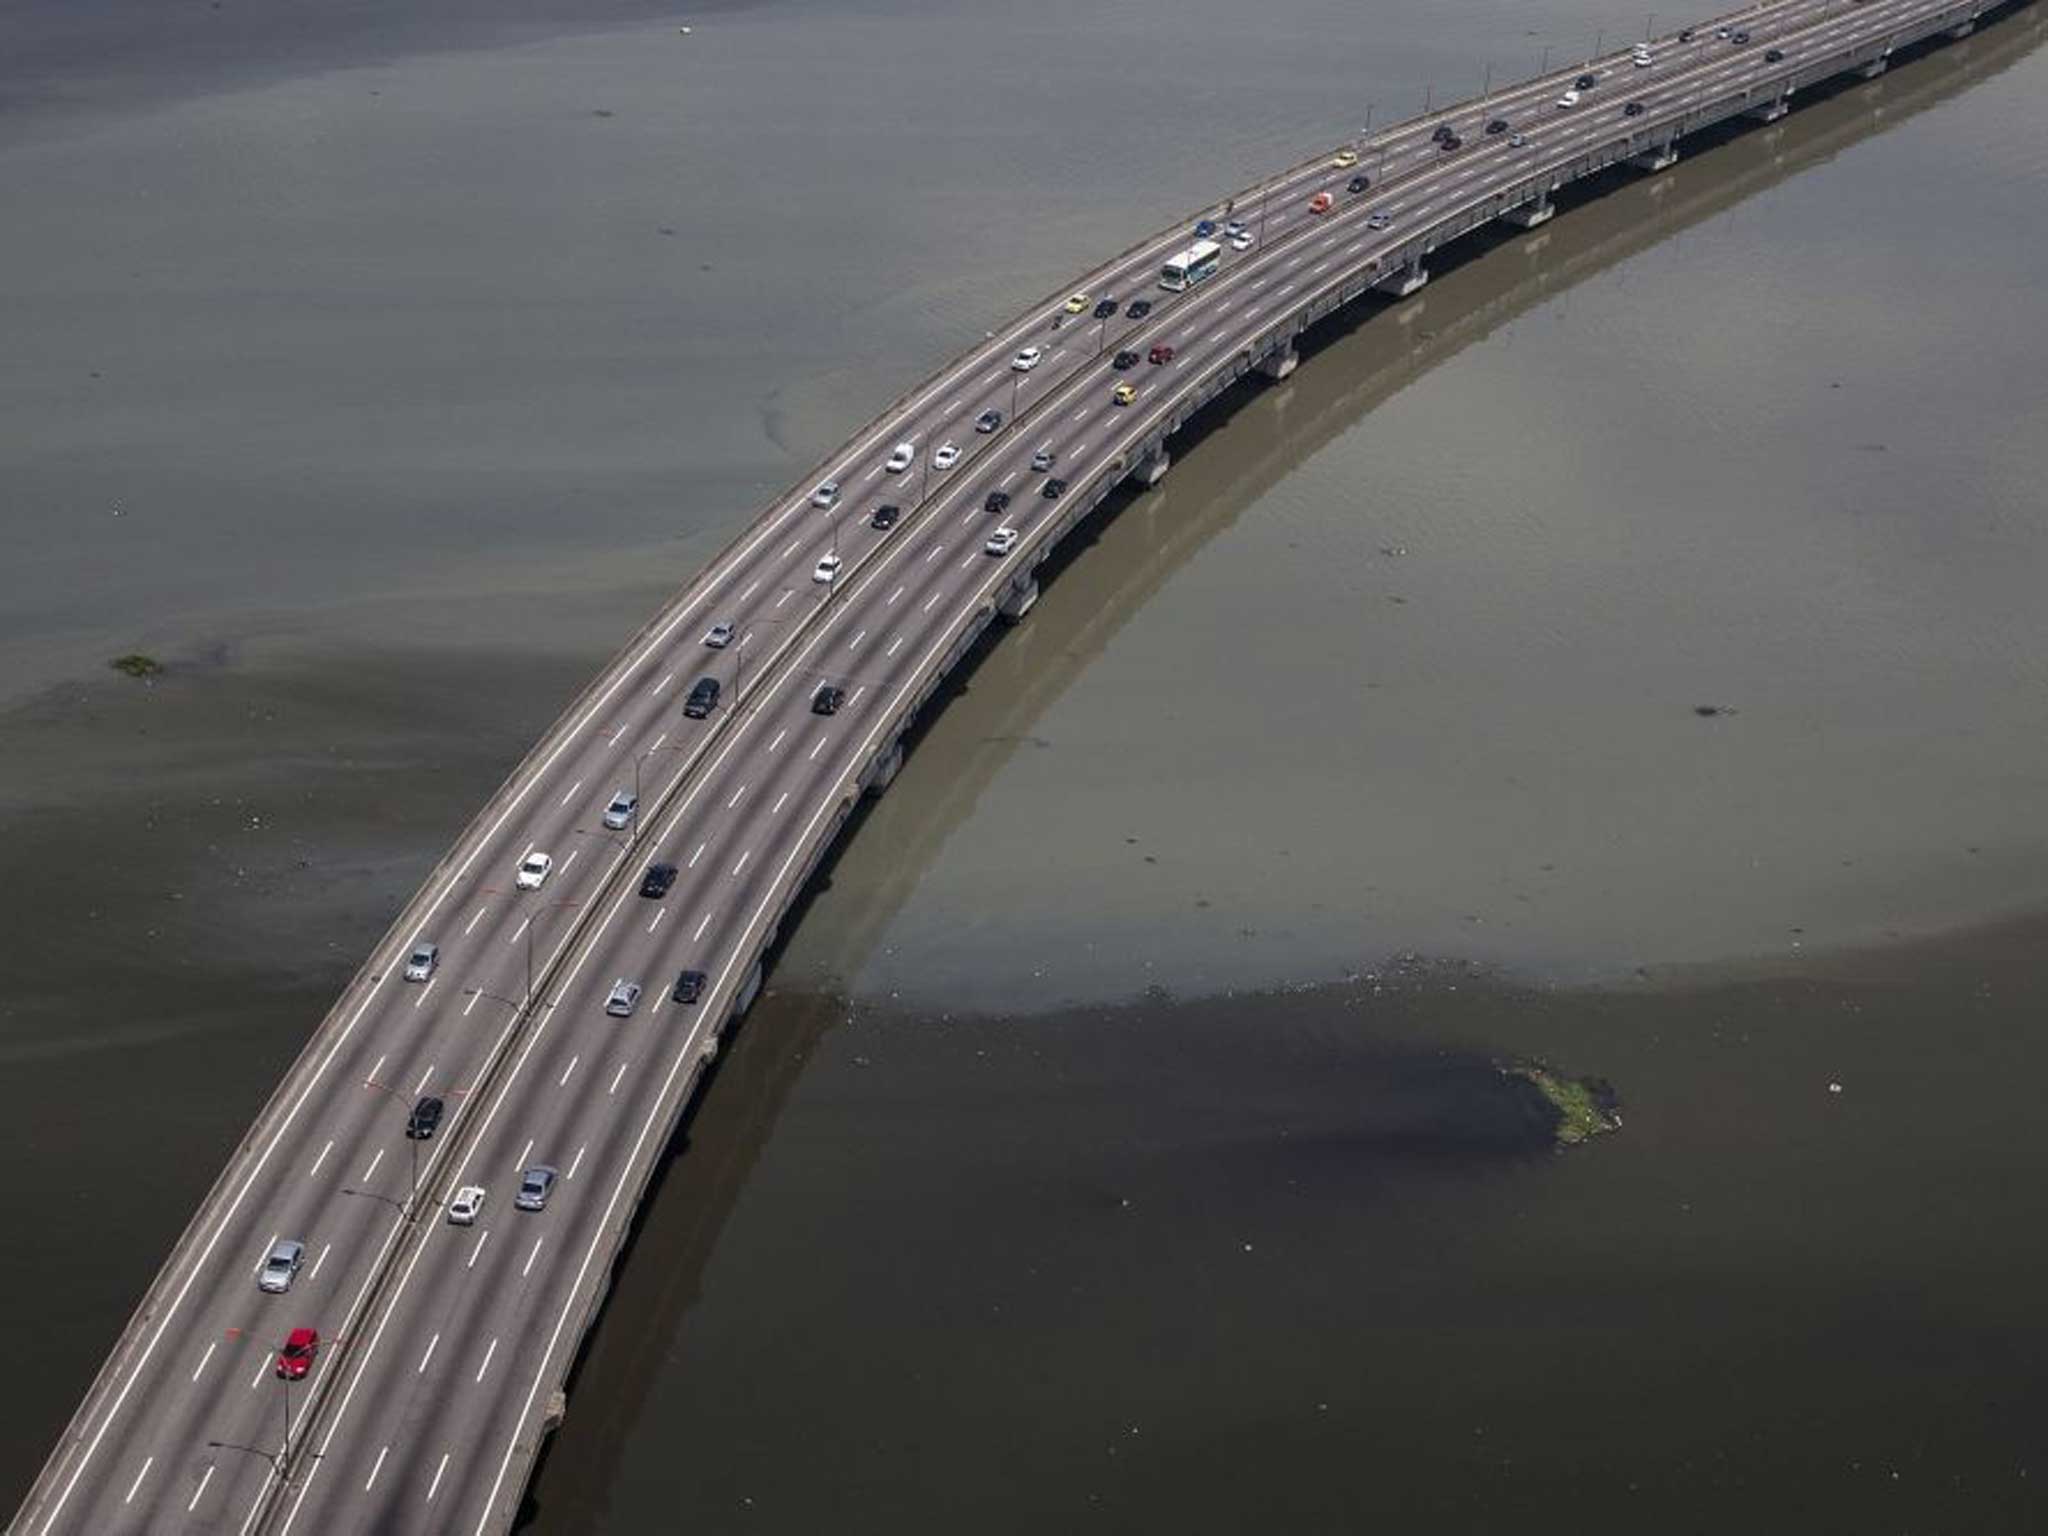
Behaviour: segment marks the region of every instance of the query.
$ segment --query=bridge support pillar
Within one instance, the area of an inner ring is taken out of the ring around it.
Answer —
[[[1549,221],[1555,215],[1555,207],[1546,197],[1504,211],[1500,216],[1505,222],[1524,229],[1533,229]]]
[[[1783,98],[1778,98],[1750,109],[1745,115],[1760,123],[1773,123],[1785,117],[1789,109],[1787,104]]]
[[[1976,23],[1973,17],[1948,30],[1946,36],[1952,40],[1960,40],[1974,33]]]
[[[1863,66],[1859,72],[1863,79],[1874,79],[1884,74],[1888,67],[1888,56],[1876,58]]]
[[[1299,364],[1298,355],[1291,345],[1284,349],[1270,354],[1260,360],[1256,366],[1258,372],[1269,380],[1278,381],[1287,379]]]
[[[890,745],[888,750],[876,759],[866,778],[865,789],[870,796],[878,796],[891,786],[905,759],[900,739]]]
[[[1660,172],[1674,165],[1679,157],[1674,143],[1667,142],[1630,158],[1628,162],[1634,168],[1651,173]]]
[[[1149,488],[1157,484],[1165,475],[1171,464],[1171,458],[1165,449],[1161,448],[1142,460],[1132,469],[1127,478],[1129,482],[1142,488]]]
[[[1387,291],[1398,297],[1404,297],[1419,291],[1429,280],[1429,275],[1418,261],[1399,270],[1383,284]]]
[[[1026,577],[1012,584],[998,601],[998,613],[1009,623],[1019,622],[1034,607],[1039,595],[1039,587],[1034,578]]]
[[[727,1022],[737,1018],[746,1012],[760,992],[763,980],[762,966],[757,962],[750,970],[746,979],[736,994],[727,1016]]]

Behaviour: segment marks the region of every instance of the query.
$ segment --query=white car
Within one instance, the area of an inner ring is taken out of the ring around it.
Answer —
[[[1019,351],[1012,360],[1011,366],[1014,371],[1027,372],[1035,368],[1042,359],[1042,350],[1035,346],[1027,346]]]
[[[637,796],[631,791],[619,789],[612,796],[602,817],[603,825],[610,830],[625,830],[631,824],[637,809]]]
[[[421,941],[409,955],[403,974],[406,982],[425,982],[431,979],[438,965],[438,945],[429,941]]]
[[[1569,109],[1575,107],[1580,99],[1580,94],[1577,89],[1572,88],[1564,91],[1557,100],[1555,104],[1558,109]]]
[[[718,621],[703,635],[703,644],[709,648],[722,649],[729,645],[735,633],[735,626],[730,621]]]
[[[830,553],[820,559],[814,568],[813,577],[814,582],[828,584],[834,581],[842,563],[841,557],[835,553]]]
[[[1227,242],[1233,250],[1241,252],[1250,249],[1254,242],[1254,238],[1249,231],[1240,230],[1226,236]]]
[[[1650,52],[1639,50],[1632,57],[1633,65],[1638,68],[1644,68],[1651,67],[1654,63],[1654,59]]]
[[[915,459],[915,448],[913,443],[904,440],[895,446],[884,465],[885,470],[890,473],[901,473],[910,468]]]
[[[447,1209],[447,1218],[450,1224],[467,1226],[474,1224],[485,1202],[486,1192],[484,1187],[472,1184],[460,1188],[453,1197]]]
[[[1508,139],[1508,143],[1511,148],[1520,148],[1525,146],[1527,142],[1526,136],[1520,133],[1511,133]]]
[[[997,529],[986,542],[984,548],[986,553],[992,556],[1005,556],[1014,549],[1020,536],[1017,529],[1005,526]]]
[[[528,854],[519,865],[514,885],[520,890],[532,890],[540,888],[552,870],[551,856],[544,852],[535,851]]]
[[[813,507],[828,509],[836,505],[840,496],[840,486],[836,481],[828,480],[816,487],[811,495],[810,502]]]
[[[626,1018],[632,1016],[640,998],[642,989],[638,983],[623,978],[616,981],[608,996],[605,1006],[606,1014],[613,1017]]]
[[[941,470],[950,469],[960,458],[960,450],[957,445],[949,442],[942,445],[934,452],[932,462],[934,468]]]

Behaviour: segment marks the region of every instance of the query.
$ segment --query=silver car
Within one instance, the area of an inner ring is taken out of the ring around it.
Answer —
[[[728,621],[720,621],[713,624],[703,637],[703,644],[709,648],[722,649],[729,645],[733,638],[735,631],[734,625]]]
[[[431,978],[438,964],[438,946],[431,942],[421,942],[411,953],[404,969],[404,979],[408,982],[426,982]]]
[[[640,983],[620,978],[611,990],[605,1005],[605,1012],[610,1016],[622,1018],[630,1017],[634,1013],[642,991]]]
[[[603,815],[603,825],[609,830],[624,830],[630,825],[637,808],[637,796],[629,791],[622,789],[614,793]]]
[[[258,1277],[259,1289],[267,1293],[280,1294],[288,1291],[303,1261],[305,1246],[301,1241],[288,1239],[275,1242],[265,1260]]]
[[[543,1210],[559,1174],[556,1168],[546,1165],[536,1165],[523,1171],[520,1188],[515,1198],[515,1205],[519,1210],[536,1211]]]
[[[813,492],[810,499],[811,505],[818,508],[829,509],[836,504],[840,496],[840,487],[837,481],[827,480],[819,485]]]

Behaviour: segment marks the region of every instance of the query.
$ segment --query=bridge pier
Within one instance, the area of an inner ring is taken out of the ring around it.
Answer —
[[[1863,79],[1876,79],[1887,71],[1889,61],[1888,56],[1881,56],[1862,66],[1859,72]]]
[[[1555,207],[1546,197],[1504,210],[1500,217],[1506,222],[1524,229],[1533,229],[1549,221],[1555,215]]]
[[[1022,620],[1035,604],[1039,595],[1039,588],[1034,578],[1027,576],[1018,581],[1014,581],[998,601],[997,610],[1003,619],[1013,624]]]
[[[1129,482],[1142,488],[1149,488],[1156,485],[1165,475],[1171,464],[1171,456],[1162,448],[1140,461],[1127,476]]]
[[[1404,297],[1419,291],[1429,280],[1429,275],[1418,260],[1402,268],[1382,284],[1387,291],[1398,297]]]
[[[1292,345],[1263,357],[1256,365],[1257,371],[1266,378],[1276,382],[1288,378],[1298,365],[1299,358]]]
[[[1781,97],[1750,109],[1745,115],[1757,122],[1766,124],[1775,122],[1787,115],[1789,109],[1785,100]]]
[[[1663,171],[1676,163],[1679,157],[1673,141],[1653,148],[1629,158],[1628,164],[1637,169],[1651,173]]]
[[[1952,40],[1960,40],[1969,36],[1975,31],[1976,19],[1973,17],[1948,30],[1945,35]]]
[[[875,760],[866,777],[865,792],[872,796],[878,796],[890,786],[900,770],[905,757],[900,738],[883,754]],[[1033,594],[1035,598],[1035,582]]]

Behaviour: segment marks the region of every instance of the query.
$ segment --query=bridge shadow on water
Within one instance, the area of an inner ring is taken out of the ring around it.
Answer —
[[[1300,338],[1301,368],[1279,385],[1249,378],[1217,398],[1174,439],[1174,470],[1151,491],[1118,488],[1038,569],[1043,595],[1023,624],[990,626],[905,735],[906,763],[887,796],[864,800],[784,921],[764,966],[770,978],[809,911],[847,867],[828,936],[806,935],[804,967],[834,979],[853,975],[909,899],[920,876],[1020,749],[1038,744],[1030,729],[1156,591],[1286,477],[1401,388],[1555,295],[2007,70],[2041,46],[2044,20],[2032,3],[1999,14],[1964,42],[1901,51],[1887,75],[1802,92],[1793,114],[1770,126],[1723,127],[1688,138],[1680,165],[1655,177],[1617,168],[1557,194],[1560,218],[1532,233],[1492,224],[1432,255],[1430,287],[1407,300],[1368,298],[1331,317]],[[771,985],[728,1033],[724,1050],[670,1138],[618,1261],[613,1288],[568,1377],[570,1414],[542,1453],[516,1529],[586,1529],[602,1511],[625,1445],[698,1292],[722,1232],[806,1064],[834,1023],[853,1012],[843,980],[786,992]],[[976,680],[1001,646],[1002,687],[976,688]]]

